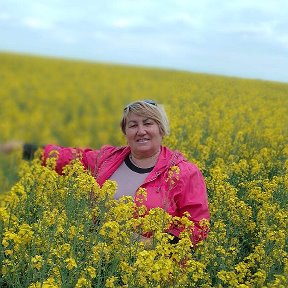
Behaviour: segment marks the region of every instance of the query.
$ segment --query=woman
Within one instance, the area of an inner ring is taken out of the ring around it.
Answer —
[[[166,147],[162,146],[163,137],[169,134],[169,124],[164,109],[154,101],[145,100],[133,102],[124,108],[121,124],[121,128],[127,140],[127,146],[119,147],[106,145],[99,150],[72,148],[67,148],[49,144],[44,147],[44,163],[54,149],[58,151],[58,159],[56,163],[56,171],[61,174],[62,168],[72,160],[79,157],[86,169],[90,170],[92,174],[101,186],[107,180],[115,180],[118,187],[115,196],[116,200],[125,195],[135,196],[136,191],[140,188],[146,188],[147,196],[143,203],[148,209],[159,207],[164,209],[172,216],[182,216],[185,212],[189,213],[194,224],[194,229],[191,237],[194,244],[205,238],[208,230],[203,230],[199,224],[202,219],[210,220],[207,195],[204,179],[199,169],[193,164],[187,161],[180,152],[171,150]],[[36,146],[24,145],[24,155],[29,158]],[[169,180],[171,168],[178,172],[177,179],[172,186]],[[178,227],[173,227],[168,231],[177,239],[181,231]],[[2,151],[14,150],[7,144],[1,144]],[[14,142],[15,147],[19,146],[19,142]]]

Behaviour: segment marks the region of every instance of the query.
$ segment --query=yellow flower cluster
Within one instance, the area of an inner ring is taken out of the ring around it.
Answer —
[[[131,197],[124,197],[117,201],[112,199],[118,184],[108,180],[101,188],[77,160],[66,167],[61,177],[55,172],[53,158],[44,168],[38,156],[31,162],[22,161],[21,151],[11,155],[0,155],[0,286],[17,287],[245,287],[288,287],[287,225],[288,221],[288,84],[231,78],[153,69],[146,69],[26,57],[18,55],[0,54],[2,72],[0,97],[1,131],[0,141],[18,139],[38,144],[57,143],[62,145],[100,148],[103,144],[122,145],[125,141],[119,127],[122,109],[129,102],[139,99],[153,99],[165,105],[171,126],[171,134],[164,139],[164,144],[183,153],[189,161],[194,162],[202,171],[206,181],[210,206],[211,220],[209,224],[204,218],[200,223],[204,230],[210,229],[208,238],[192,249],[189,234],[192,224],[187,215],[180,219],[173,218],[160,209],[154,209],[149,212],[144,207],[136,207]],[[171,223],[186,227],[178,244],[170,244],[171,236],[164,232]],[[167,175],[168,184],[172,187],[178,180],[179,167],[175,166]],[[137,196],[139,204],[146,195],[145,190],[139,189]],[[148,233],[153,236],[148,240],[144,238]]]
[[[89,172],[85,171],[80,161],[75,161],[65,167],[63,175],[55,174],[53,167],[45,167],[36,159],[31,162],[30,170],[25,166],[25,172],[6,197],[2,210],[6,212],[1,217],[1,235],[2,242],[1,255],[1,271],[3,282],[10,286],[16,279],[20,283],[13,287],[38,287],[52,285],[51,287],[153,287],[158,285],[180,287],[187,284],[190,278],[194,274],[195,284],[202,280],[201,276],[204,272],[205,265],[192,258],[190,237],[191,221],[186,217],[177,219],[177,223],[181,223],[185,228],[182,237],[178,244],[169,243],[172,237],[166,232],[174,219],[162,209],[158,208],[143,212],[143,206],[137,207],[131,197],[123,197],[119,201],[112,199],[116,189],[115,182],[108,181],[100,188]],[[144,198],[146,191],[139,191]],[[7,214],[14,222],[8,221]],[[145,238],[148,233],[151,238]],[[195,271],[199,274],[196,278]]]

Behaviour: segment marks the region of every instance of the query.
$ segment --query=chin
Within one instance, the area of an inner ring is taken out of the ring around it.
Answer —
[[[137,153],[150,152],[154,150],[150,148],[152,147],[140,146],[139,148],[139,146],[133,149],[133,151]]]
[[[136,149],[138,150],[133,150],[137,153],[145,153],[147,154],[151,153],[151,149]]]

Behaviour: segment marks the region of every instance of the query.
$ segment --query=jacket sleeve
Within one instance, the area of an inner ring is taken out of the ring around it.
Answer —
[[[63,167],[70,163],[73,159],[80,159],[85,168],[88,169],[92,170],[91,167],[95,167],[97,165],[95,165],[97,157],[99,150],[85,149],[79,148],[65,147],[51,144],[47,144],[49,145],[44,146],[43,161],[43,165],[46,165],[46,162],[48,158],[53,157],[57,157],[56,165],[55,169],[58,174],[62,174],[62,171]]]
[[[176,185],[174,199],[176,203],[177,211],[178,216],[183,216],[185,212],[188,212],[190,216],[189,220],[193,221],[194,225],[191,239],[194,244],[206,238],[208,233],[207,221],[209,223],[210,217],[208,203],[208,199],[204,177],[198,168],[193,164],[186,162],[187,166],[183,167],[179,167],[183,169],[182,174],[180,171],[179,180],[179,185]],[[171,233],[178,237],[182,229],[178,227],[172,227]],[[201,221],[206,220],[206,225],[202,225]]]

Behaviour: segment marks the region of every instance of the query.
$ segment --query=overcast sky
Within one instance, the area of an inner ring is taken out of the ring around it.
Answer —
[[[198,1],[170,0],[110,0],[106,1],[90,0],[0,0],[0,51],[10,51],[104,62],[168,68],[248,78],[288,82],[288,0],[203,0]]]

